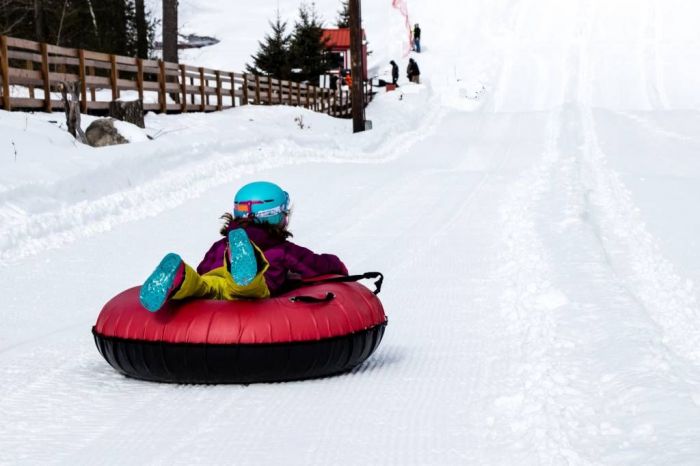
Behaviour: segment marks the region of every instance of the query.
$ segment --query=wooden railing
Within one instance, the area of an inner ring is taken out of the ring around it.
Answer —
[[[98,114],[107,112],[110,102],[118,99],[128,92],[143,102],[144,110],[173,113],[217,111],[243,105],[283,105],[300,106],[337,117],[349,117],[351,113],[351,102],[349,91],[340,91],[250,74],[224,71],[154,60],[149,60],[62,47],[4,36],[0,36],[0,108],[7,110],[41,110],[49,112],[64,109],[58,86],[65,82],[80,82],[81,112]],[[371,86],[369,82],[365,91],[365,105],[371,98]]]

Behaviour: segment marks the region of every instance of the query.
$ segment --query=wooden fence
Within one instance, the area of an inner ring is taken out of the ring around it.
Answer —
[[[250,74],[229,72],[166,62],[113,55],[79,49],[73,49],[4,36],[0,36],[0,108],[7,110],[41,110],[49,112],[64,109],[58,86],[64,82],[80,81],[81,109],[83,113],[103,114],[107,112],[111,101],[117,100],[127,92],[144,102],[144,110],[173,113],[218,111],[244,105],[283,105],[300,106],[337,117],[351,117],[351,102],[349,91],[340,91]],[[365,93],[365,106],[371,98],[371,84],[368,83]]]

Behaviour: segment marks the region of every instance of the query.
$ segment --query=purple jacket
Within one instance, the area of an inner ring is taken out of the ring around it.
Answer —
[[[273,296],[284,287],[289,272],[299,274],[303,279],[326,274],[335,274],[348,275],[347,268],[337,256],[330,254],[316,254],[310,250],[288,241],[274,238],[263,228],[251,225],[244,228],[248,236],[263,252],[270,266],[264,276],[269,290]],[[227,246],[227,238],[223,238],[213,244],[197,268],[197,272],[201,275],[222,266]],[[235,224],[230,226],[228,230],[239,227]]]

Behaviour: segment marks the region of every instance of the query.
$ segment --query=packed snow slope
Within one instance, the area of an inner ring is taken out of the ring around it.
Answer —
[[[695,24],[699,8],[678,0],[538,0],[409,1],[410,22],[422,24],[424,53],[414,55],[422,70],[423,85],[402,82],[398,92],[380,94],[367,111],[375,130],[352,136],[349,122],[289,107],[243,108],[209,115],[149,116],[145,133],[130,129],[134,143],[100,150],[77,146],[59,127],[60,115],[0,114],[0,464],[436,464],[611,464],[692,465],[700,456],[700,219],[696,202],[700,197],[700,33]],[[218,216],[229,209],[236,188],[258,178],[283,184],[295,202],[291,226],[296,241],[315,250],[339,254],[353,273],[379,269],[387,275],[381,297],[390,319],[385,338],[375,356],[349,374],[314,381],[243,386],[186,386],[155,384],[126,379],[107,366],[95,349],[90,329],[102,305],[114,294],[143,280],[166,252],[175,251],[194,264],[217,237]],[[240,70],[265,30],[277,2],[258,2],[247,11],[202,0],[182,0],[183,22],[191,31],[219,35],[220,45],[188,53],[188,61]],[[406,65],[404,19],[388,0],[363,2],[374,70],[384,73],[391,58]],[[335,18],[336,1],[316,1],[326,20]],[[280,0],[280,10],[292,18],[297,2]]]

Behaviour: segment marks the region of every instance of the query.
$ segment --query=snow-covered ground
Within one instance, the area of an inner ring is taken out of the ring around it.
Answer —
[[[422,24],[424,53],[417,55],[424,85],[403,84],[398,92],[380,94],[367,111],[375,130],[352,136],[349,122],[289,107],[244,108],[211,115],[148,116],[145,132],[130,128],[133,144],[97,150],[79,146],[60,128],[61,115],[0,114],[0,464],[502,464],[697,464],[700,451],[700,225],[697,204],[700,192],[700,31],[695,24],[699,8],[681,0],[484,0],[432,2],[409,0],[410,21]],[[391,321],[378,352],[349,375],[304,382],[242,386],[182,386],[147,383],[124,378],[110,368],[95,349],[90,329],[102,305],[116,293],[143,280],[165,252],[176,251],[195,264],[217,235],[219,215],[229,209],[236,188],[253,179],[269,179],[284,185],[294,199],[293,233],[300,244],[341,255],[353,272],[380,270],[387,276],[381,297]],[[242,16],[234,8],[199,0],[181,0],[183,24],[188,30],[218,36],[220,45],[190,52],[186,62],[239,70],[264,32],[278,2],[257,2]],[[363,12],[377,70],[394,57],[405,67],[403,19],[388,0],[364,2]],[[336,18],[336,1],[316,1],[326,20]],[[279,0],[280,10],[292,19],[297,1]]]

